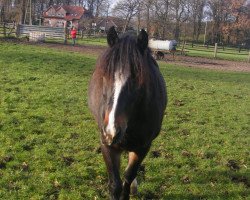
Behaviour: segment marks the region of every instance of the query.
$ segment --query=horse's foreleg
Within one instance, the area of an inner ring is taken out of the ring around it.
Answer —
[[[128,165],[125,172],[125,180],[123,184],[123,188],[122,193],[120,200],[128,200],[131,188],[131,183],[135,180],[137,173],[139,167],[141,163],[145,157],[149,149],[150,148],[148,148],[138,152],[129,152],[129,160]],[[134,188],[134,185],[133,186]]]
[[[114,200],[119,200],[122,190],[122,181],[121,181],[119,172],[120,168],[120,159],[121,151],[118,150],[109,146],[103,145],[102,143],[101,148],[102,152],[105,163],[106,164],[109,177],[109,190],[111,195],[111,199]]]
[[[136,177],[131,184],[130,189],[130,194],[132,195],[136,195],[138,190],[138,185]]]

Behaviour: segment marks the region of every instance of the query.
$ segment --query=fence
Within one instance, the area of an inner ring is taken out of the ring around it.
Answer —
[[[6,36],[9,37],[15,35],[16,31],[16,24],[14,23],[0,23],[0,35]]]
[[[242,61],[246,61],[250,62],[250,53],[249,49],[240,47],[236,48],[235,47],[221,46],[217,45],[219,44],[211,45],[204,45],[189,43],[184,42],[184,43],[179,44],[179,48],[180,48],[185,51],[188,52],[188,55],[195,56],[205,57],[216,58],[220,58],[230,60]]]
[[[39,26],[31,25],[26,25],[20,24],[17,26],[17,30],[16,33],[18,37],[23,36],[30,36],[30,33],[37,33],[44,34],[45,36],[45,38],[62,39],[66,40],[66,30],[64,28],[54,27]]]

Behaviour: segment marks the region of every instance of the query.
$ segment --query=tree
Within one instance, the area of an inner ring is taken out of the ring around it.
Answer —
[[[169,24],[170,18],[170,13],[171,5],[172,1],[170,0],[157,0],[155,1],[154,2],[155,12],[155,16],[157,23],[157,28],[155,28],[155,34],[159,36],[163,39],[167,38],[166,37],[166,33],[167,27],[170,23]]]
[[[207,4],[209,9],[209,11],[207,12],[210,17],[212,21],[212,35],[211,42],[213,43],[217,42],[221,42],[222,38],[222,33],[221,31],[222,25],[227,17],[227,11],[226,9],[228,4],[226,3],[229,1],[225,0],[208,0]]]
[[[227,6],[227,10],[228,16],[224,23],[222,27],[222,32],[226,35],[228,44],[230,41],[230,37],[233,41],[233,43],[240,44],[238,43],[243,43],[246,38],[249,37],[250,33],[250,28],[249,30],[250,24],[250,4],[249,2],[248,4],[246,0],[239,0],[237,1],[229,0]]]
[[[173,16],[175,24],[174,33],[174,37],[178,42],[180,35],[181,27],[181,23],[187,20],[189,16],[189,9],[187,1],[183,0],[173,0],[172,3]]]
[[[125,23],[123,27],[123,32],[125,32],[128,28],[129,23],[130,23],[132,18],[138,13],[139,9],[140,1],[136,0],[121,0],[117,2],[113,9],[113,13],[117,16],[123,18],[125,21]]]
[[[152,26],[150,22],[151,22],[150,18],[151,12],[151,10],[153,6],[153,0],[147,0],[142,2],[144,2],[144,5],[143,5],[145,8],[145,12],[144,16],[145,14],[146,24],[146,28],[148,33],[150,34],[151,32],[151,26]]]
[[[197,42],[200,34],[201,32],[202,23],[203,15],[203,11],[205,4],[205,0],[191,0],[190,3],[191,23],[192,21],[193,27],[192,40]]]

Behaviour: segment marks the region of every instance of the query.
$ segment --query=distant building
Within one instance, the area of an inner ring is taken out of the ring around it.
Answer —
[[[43,24],[44,26],[57,27],[64,27],[64,24],[67,23],[67,26],[70,27],[74,26],[75,27],[78,29],[79,25],[79,20],[86,18],[86,19],[91,17],[91,16],[88,10],[87,11],[84,7],[76,6],[71,6],[65,5],[59,6],[53,5],[55,6],[51,6],[43,13],[43,17],[44,19]]]
[[[110,16],[108,17],[103,17],[98,19],[96,24],[96,28],[101,31],[104,32],[106,32],[110,27],[114,26],[118,32],[121,32],[122,31],[125,24],[125,20],[120,18]]]

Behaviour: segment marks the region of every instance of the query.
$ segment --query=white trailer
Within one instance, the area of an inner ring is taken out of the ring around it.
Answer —
[[[150,39],[149,42],[149,46],[151,49],[153,53],[153,56],[157,59],[163,59],[165,53],[172,53],[174,58],[174,55],[176,51],[177,42],[174,40],[158,40]]]

